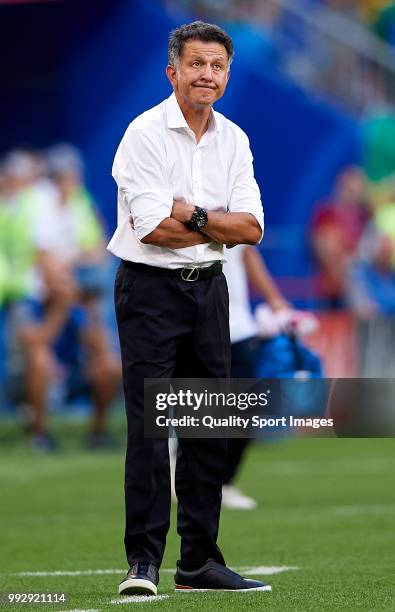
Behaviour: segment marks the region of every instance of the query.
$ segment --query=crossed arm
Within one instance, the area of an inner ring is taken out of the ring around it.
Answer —
[[[232,246],[239,244],[255,244],[259,242],[261,235],[261,227],[253,215],[249,213],[226,213],[214,211],[208,212],[208,222],[201,232],[191,231],[186,225],[190,220],[195,208],[193,204],[189,204],[183,200],[174,200],[172,210],[171,217],[163,220],[154,231],[143,238],[142,243],[176,249],[212,242],[216,242]]]
[[[149,244],[173,249],[177,249],[187,247],[208,243],[212,241],[209,237],[199,232],[195,232],[189,229],[181,222],[172,217],[163,220],[155,229],[141,240],[145,244]]]

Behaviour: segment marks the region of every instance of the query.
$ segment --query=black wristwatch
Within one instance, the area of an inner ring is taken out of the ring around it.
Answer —
[[[206,226],[208,222],[208,218],[207,211],[203,208],[195,206],[195,210],[192,215],[190,221],[186,224],[189,229],[196,232],[202,230]]]

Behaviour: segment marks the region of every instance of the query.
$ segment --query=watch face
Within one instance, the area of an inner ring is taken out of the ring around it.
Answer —
[[[198,212],[196,216],[196,223],[199,228],[203,227],[205,225],[206,221],[206,214],[204,213]]]
[[[207,213],[205,209],[197,207],[196,207],[191,219],[187,225],[192,231],[198,231],[206,225],[208,221]]]
[[[204,209],[198,208],[195,212],[195,224],[198,229],[199,229],[205,226],[207,222],[207,213]]]

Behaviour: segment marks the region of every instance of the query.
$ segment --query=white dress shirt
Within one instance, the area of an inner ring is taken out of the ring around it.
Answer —
[[[113,254],[125,260],[166,268],[177,268],[194,265],[207,266],[215,262],[225,260],[223,245],[213,242],[196,246],[174,249],[142,243],[142,239],[149,234],[165,219],[170,217],[174,198],[182,198],[209,211],[247,212],[254,215],[263,230],[263,211],[259,189],[254,177],[251,153],[247,136],[239,127],[219,113],[212,111],[209,126],[199,143],[185,119],[173,93],[168,99],[139,116],[129,125],[116,153],[113,166],[113,174],[118,186],[118,226],[108,246]],[[133,219],[133,230],[129,218]]]

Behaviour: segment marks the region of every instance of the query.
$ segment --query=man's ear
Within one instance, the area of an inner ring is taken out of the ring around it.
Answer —
[[[226,78],[228,83],[230,76],[230,67],[227,72],[227,76]]]
[[[176,66],[168,65],[166,68],[166,74],[172,86],[174,87],[177,81],[177,71],[175,67]]]

